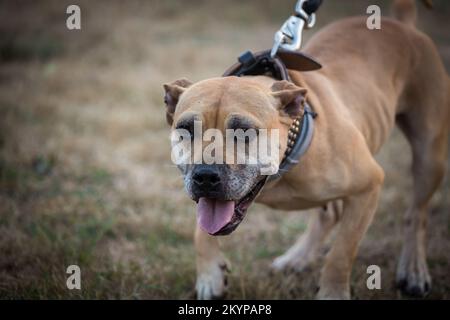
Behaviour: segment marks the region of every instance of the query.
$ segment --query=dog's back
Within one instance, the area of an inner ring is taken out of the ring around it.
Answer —
[[[449,78],[435,45],[429,37],[415,27],[416,15],[414,0],[396,0],[393,7],[394,15],[397,19],[385,18],[381,19],[381,30],[369,30],[366,25],[367,17],[353,17],[336,22],[324,28],[311,39],[305,48],[305,52],[316,58],[324,67],[316,73],[340,80],[330,83],[330,89],[343,103],[343,107],[355,116],[355,125],[363,132],[373,152],[377,152],[388,136],[396,121],[403,118],[405,114],[412,114],[416,117],[425,118],[442,132],[447,129],[450,116],[450,97]],[[303,74],[303,78],[315,77],[316,75]],[[430,6],[429,1],[424,2]],[[371,101],[369,106],[366,101]],[[354,87],[350,91],[349,86]]]

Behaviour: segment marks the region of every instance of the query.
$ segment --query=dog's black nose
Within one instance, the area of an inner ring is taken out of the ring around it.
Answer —
[[[192,178],[195,184],[199,186],[210,187],[214,187],[220,184],[221,180],[218,171],[213,168],[209,167],[203,167],[199,169],[194,173]]]
[[[194,185],[194,192],[200,196],[204,196],[206,197],[211,196],[215,196],[222,191],[222,183],[218,168],[212,165],[199,165],[194,169],[193,173],[192,178]]]

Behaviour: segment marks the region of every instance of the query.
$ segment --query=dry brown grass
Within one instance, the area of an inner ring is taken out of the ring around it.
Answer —
[[[82,10],[82,32],[65,30],[65,1],[46,1],[42,2],[10,1],[0,3],[0,43],[2,63],[0,69],[0,298],[192,298],[195,278],[192,238],[195,221],[194,205],[186,197],[177,171],[170,162],[168,136],[162,100],[162,83],[186,76],[195,81],[220,74],[244,49],[267,49],[271,44],[273,33],[290,13],[293,1],[235,1],[160,1],[128,1],[80,1]],[[306,227],[304,213],[275,211],[254,204],[246,220],[232,237],[223,239],[224,248],[233,265],[229,298],[313,298],[321,263],[301,275],[269,276],[270,261],[286,249]],[[378,157],[386,171],[387,179],[376,219],[363,243],[354,268],[352,283],[355,298],[400,298],[393,286],[395,266],[401,243],[401,217],[408,204],[411,187],[409,172],[410,158],[407,144],[397,131]],[[448,181],[436,197],[430,220],[429,263],[434,282],[431,298],[450,298],[450,237]],[[421,12],[422,25],[439,44],[448,66],[450,62],[449,23],[444,19],[449,10],[448,3],[436,1],[441,11],[432,13]],[[319,17],[320,25],[340,17],[364,12],[365,1],[327,1]],[[70,264],[79,264],[82,270],[82,291],[68,291],[65,286],[65,268]],[[366,268],[370,263],[382,266],[382,291],[368,291],[365,286]]]

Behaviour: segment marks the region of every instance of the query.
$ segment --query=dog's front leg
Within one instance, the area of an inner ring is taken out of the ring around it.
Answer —
[[[372,186],[363,192],[344,199],[344,210],[341,222],[334,242],[330,251],[327,255],[325,264],[321,274],[320,287],[318,294],[318,299],[350,299],[350,278],[353,261],[356,255],[359,244],[370,224],[376,210],[378,197],[381,186],[383,174],[381,173]]]
[[[325,240],[338,221],[342,211],[342,201],[335,200],[337,201],[330,202],[323,208],[318,209],[317,212],[311,212],[309,223],[306,231],[289,250],[282,255],[276,258],[272,264],[272,269],[275,271],[291,270],[300,272],[306,269],[310,264],[314,263],[319,255],[320,250]]]
[[[197,277],[196,284],[197,298],[201,300],[219,299],[224,297],[227,283],[226,273],[230,271],[229,263],[228,262],[220,250],[219,243],[219,239],[206,233],[197,225],[195,233],[196,262],[197,270]]]

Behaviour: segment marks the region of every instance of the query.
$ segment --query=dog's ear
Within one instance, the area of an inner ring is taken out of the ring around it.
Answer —
[[[272,92],[272,96],[277,99],[278,103],[278,107],[280,111],[285,115],[287,115],[292,118],[296,118],[302,114],[304,107],[305,98],[307,90],[304,88],[299,87],[292,83],[285,80],[274,82],[271,88]]]
[[[163,86],[165,91],[164,100],[166,107],[166,118],[169,125],[172,125],[173,121],[173,115],[175,111],[177,104],[182,93],[192,84],[189,80],[183,78],[173,82],[169,84],[164,84]]]

